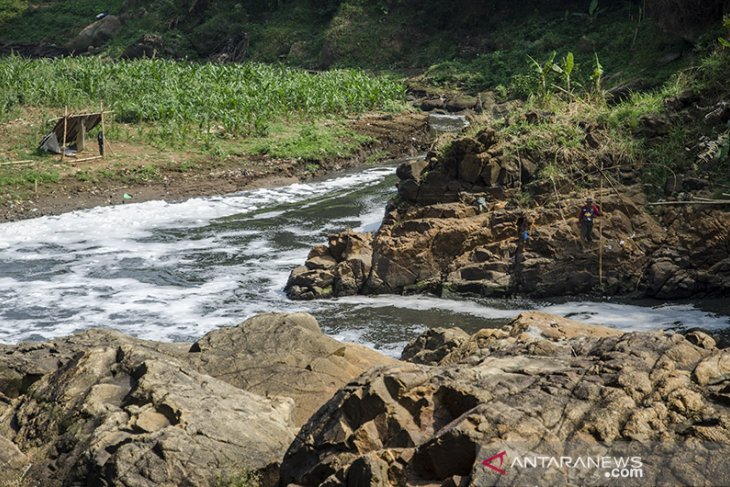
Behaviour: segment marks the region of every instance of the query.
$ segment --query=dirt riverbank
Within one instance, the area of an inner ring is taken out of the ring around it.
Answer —
[[[289,184],[322,176],[335,171],[377,163],[390,159],[411,156],[425,150],[431,141],[425,113],[406,112],[399,114],[370,114],[351,120],[348,126],[354,131],[370,137],[373,141],[362,146],[352,157],[317,160],[271,158],[267,155],[215,157],[209,156],[185,165],[193,156],[187,152],[163,151],[148,156],[133,146],[119,143],[107,159],[84,162],[67,161],[53,167],[60,173],[58,182],[41,183],[29,191],[17,190],[3,191],[0,200],[0,222],[4,222],[55,214],[99,206],[156,200],[176,201],[192,197],[229,193],[251,188]],[[86,176],[106,171],[115,173],[114,177],[99,178]],[[122,156],[125,163],[119,164]]]

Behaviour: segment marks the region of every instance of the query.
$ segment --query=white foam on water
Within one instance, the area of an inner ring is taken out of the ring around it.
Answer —
[[[376,350],[390,357],[399,359],[403,350],[408,342],[404,341],[396,341],[383,344],[379,344],[367,338],[368,331],[364,329],[359,328],[355,329],[341,330],[337,332],[330,332],[328,335],[338,341],[348,343],[363,345]],[[416,332],[416,334],[422,333],[427,329],[420,327]]]
[[[0,294],[4,305],[0,312],[0,342],[15,342],[32,338],[48,338],[64,335],[83,328],[109,326],[144,338],[166,340],[198,336],[218,326],[234,324],[257,312],[302,308],[282,300],[281,290],[291,268],[303,262],[308,249],[277,252],[267,237],[249,229],[238,230],[223,226],[221,234],[205,226],[229,216],[260,221],[282,217],[288,210],[281,205],[300,203],[313,206],[312,199],[376,184],[394,170],[381,167],[313,183],[301,183],[280,188],[259,189],[230,195],[191,199],[177,204],[158,201],[102,207],[0,225]],[[230,261],[243,254],[247,260],[241,265],[220,264],[215,260]],[[317,233],[304,228],[291,229],[299,236]],[[264,210],[249,217],[244,215],[259,210]]]
[[[518,309],[502,309],[486,306],[475,301],[446,299],[424,295],[403,296],[399,295],[377,295],[375,296],[353,296],[338,298],[333,301],[348,304],[360,309],[368,309],[389,307],[413,310],[442,310],[457,313],[466,314],[487,319],[515,318],[522,310]]]
[[[292,267],[302,265],[312,244],[325,242],[324,235],[350,226],[359,231],[375,231],[383,216],[383,206],[390,190],[381,185],[375,193],[366,194],[362,188],[380,183],[394,168],[376,168],[327,180],[170,203],[157,201],[100,208],[0,225],[0,343],[57,337],[90,327],[110,327],[147,339],[171,341],[196,338],[217,327],[233,325],[256,313],[276,311],[308,311],[331,316],[338,326],[324,326],[337,339],[365,344],[397,358],[405,343],[403,339],[426,330],[423,324],[387,319],[394,310],[409,310],[430,315],[432,324],[449,316],[472,316],[478,320],[510,319],[523,309],[499,309],[477,301],[443,299],[427,296],[357,296],[322,302],[288,302],[282,291]],[[652,308],[608,303],[573,303],[539,306],[541,310],[629,330],[666,328],[680,322],[686,327],[725,328],[729,318],[710,314],[685,304]],[[336,205],[337,218],[324,219],[320,212],[330,204]]]
[[[581,321],[609,326],[628,331],[645,331],[678,327],[684,329],[699,327],[711,330],[717,330],[730,327],[730,317],[718,315],[704,311],[691,304],[664,304],[651,307],[625,304],[601,302],[569,302],[561,304],[547,305],[540,308],[544,312],[557,314]]]

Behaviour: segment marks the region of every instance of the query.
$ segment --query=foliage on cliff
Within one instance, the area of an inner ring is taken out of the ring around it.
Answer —
[[[555,50],[560,56],[571,50],[589,57],[596,51],[615,82],[639,76],[656,85],[678,68],[672,56],[686,59],[692,52],[691,43],[700,40],[702,34],[720,23],[724,0],[698,2],[691,0],[614,1],[562,0],[555,2],[523,2],[461,0],[450,2],[399,0],[326,0],[154,0],[146,3],[135,0],[85,0],[77,2],[26,0],[2,0],[7,5],[0,16],[0,43],[65,45],[101,12],[119,16],[122,22],[121,31],[105,43],[92,49],[116,58],[151,35],[155,40],[155,55],[195,59],[254,60],[264,62],[279,62],[310,68],[348,67],[427,70],[427,82],[479,90],[501,85],[518,93],[528,54],[539,60]],[[578,61],[576,75],[587,75],[584,61]],[[679,22],[691,12],[690,21]]]

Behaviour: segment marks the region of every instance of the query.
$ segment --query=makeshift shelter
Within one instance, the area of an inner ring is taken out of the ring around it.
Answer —
[[[105,141],[104,128],[104,115],[113,112],[103,112],[103,105],[98,113],[68,114],[65,109],[64,116],[57,119],[52,131],[43,138],[39,145],[39,149],[62,155],[62,159],[66,156],[75,157],[76,153],[83,152],[86,148],[88,132],[100,125],[100,130],[98,138],[99,155],[88,159],[103,158]]]

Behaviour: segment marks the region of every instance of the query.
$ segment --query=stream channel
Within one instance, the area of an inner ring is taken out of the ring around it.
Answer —
[[[730,330],[730,305],[719,300],[671,303],[586,302],[566,298],[547,301],[511,300],[456,300],[422,296],[362,296],[314,302],[290,302],[282,291],[291,268],[303,263],[312,245],[324,243],[326,235],[348,228],[374,232],[382,219],[385,203],[395,192],[395,166],[391,165],[334,175],[321,180],[282,187],[251,190],[223,196],[196,198],[176,203],[159,201],[103,207],[0,225],[0,343],[44,340],[92,327],[110,327],[141,338],[168,341],[191,341],[216,328],[233,325],[256,313],[278,311],[308,311],[315,315],[326,333],[341,340],[365,344],[397,357],[406,342],[431,326],[459,326],[470,332],[486,326],[500,326],[524,309],[536,309],[628,330],[640,330],[700,327],[711,330]]]

